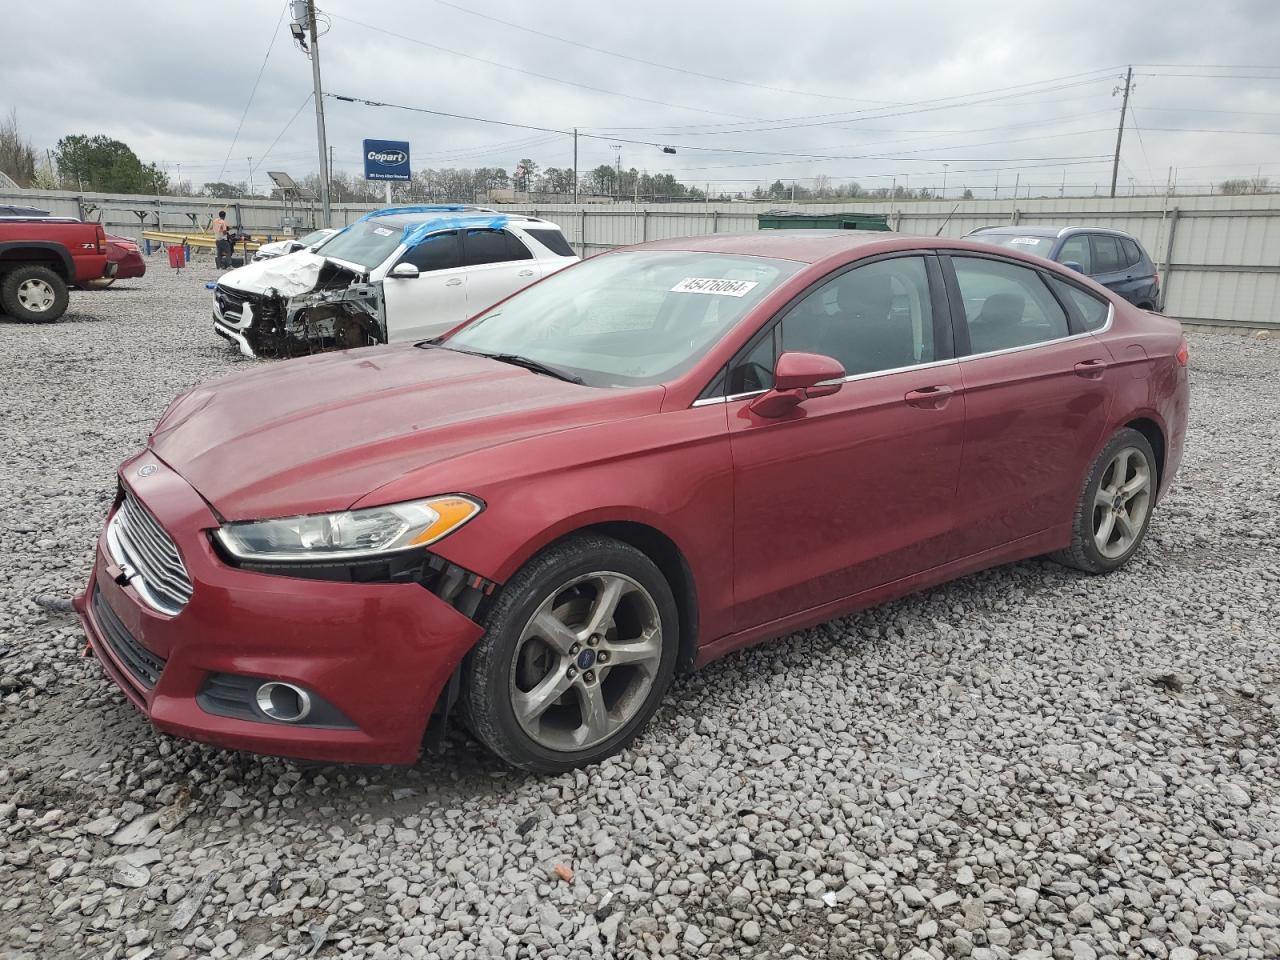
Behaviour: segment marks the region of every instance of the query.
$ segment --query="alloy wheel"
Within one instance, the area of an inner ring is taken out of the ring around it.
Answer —
[[[593,572],[568,581],[543,600],[525,626],[516,645],[511,673],[510,694],[514,715],[522,730],[542,747],[560,752],[584,750],[602,742],[624,727],[641,710],[659,672],[663,654],[662,620],[652,595],[634,579],[616,572]]]
[[[1150,509],[1152,488],[1150,467],[1145,455],[1135,447],[1126,447],[1117,452],[1105,470],[1094,498],[1093,527],[1095,544],[1099,552],[1109,560],[1121,557],[1130,550],[1141,534]]]
[[[56,300],[56,294],[52,286],[45,280],[38,278],[31,278],[20,283],[17,289],[17,299],[21,306],[34,313],[40,313],[48,311],[54,304]]]

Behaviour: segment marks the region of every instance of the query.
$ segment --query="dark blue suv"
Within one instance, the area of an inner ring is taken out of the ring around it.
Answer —
[[[1093,227],[1016,226],[990,226],[971,231],[968,238],[1044,257],[1075,269],[1115,292],[1140,308],[1153,310],[1159,307],[1159,278],[1154,263],[1136,239],[1120,231]]]

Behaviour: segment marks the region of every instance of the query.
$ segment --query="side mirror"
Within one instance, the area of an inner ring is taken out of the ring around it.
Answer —
[[[1063,261],[1062,265],[1070,269],[1080,273],[1085,274],[1085,271],[1081,263],[1074,261]]]
[[[797,352],[785,352],[777,359],[774,375],[775,387],[751,403],[750,409],[761,417],[780,417],[805,400],[833,395],[841,389],[845,370],[839,361],[823,355]]]
[[[419,277],[420,273],[419,269],[411,263],[403,262],[393,267],[390,274],[393,277],[403,279],[410,279]]]

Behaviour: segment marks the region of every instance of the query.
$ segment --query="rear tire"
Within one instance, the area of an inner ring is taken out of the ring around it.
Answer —
[[[1124,428],[1116,433],[1098,455],[1091,467],[1073,518],[1071,545],[1049,556],[1058,563],[1092,574],[1106,573],[1116,570],[1129,561],[1145,538],[1155,503],[1158,481],[1156,458],[1147,438],[1132,428]]]
[[[624,749],[651,719],[672,679],[679,647],[679,620],[670,587],[660,570],[645,554],[625,543],[597,535],[579,535],[558,543],[533,559],[506,584],[483,620],[487,631],[463,664],[461,706],[464,720],[478,739],[508,764],[532,772],[556,773],[596,763]]]
[[[69,302],[68,286],[59,275],[49,268],[37,265],[28,264],[14,267],[4,274],[0,282],[0,312],[23,322],[53,322],[64,314]]]

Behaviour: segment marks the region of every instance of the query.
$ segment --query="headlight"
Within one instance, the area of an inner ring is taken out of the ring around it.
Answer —
[[[481,511],[483,504],[466,496],[450,495],[423,500],[331,514],[308,515],[270,520],[226,524],[216,531],[217,540],[231,555],[243,560],[274,561],[318,561],[370,557],[428,545],[456,530]]]

